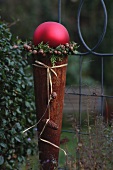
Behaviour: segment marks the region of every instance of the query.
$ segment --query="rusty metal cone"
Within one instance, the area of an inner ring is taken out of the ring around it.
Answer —
[[[39,159],[41,164],[41,168],[44,170],[51,170],[55,169],[58,165],[58,163],[59,149],[50,144],[51,143],[59,147],[60,145],[60,137],[62,125],[63,108],[64,98],[64,94],[66,79],[66,66],[64,66],[57,68],[53,68],[53,69],[56,74],[56,75],[51,71],[50,70],[52,85],[52,95],[51,92],[50,82],[49,85],[49,94],[51,98],[48,105],[48,93],[47,72],[47,68],[43,67],[38,67],[35,65],[34,67],[33,65],[34,82],[34,86],[36,103],[37,121],[39,121],[38,128],[38,137],[39,155]],[[41,56],[37,56],[37,59],[33,61],[35,63],[36,60],[50,67],[52,66],[50,60]],[[68,58],[69,57],[64,57],[62,61],[58,61],[55,66],[67,64]],[[47,124],[47,122],[49,115],[50,113],[50,119]],[[42,139],[49,142],[45,142],[40,139]]]

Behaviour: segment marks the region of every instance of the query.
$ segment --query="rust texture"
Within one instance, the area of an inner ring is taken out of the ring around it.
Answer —
[[[60,145],[60,137],[62,125],[63,104],[64,100],[64,94],[66,78],[66,66],[65,66],[58,68],[54,68],[54,70],[57,75],[57,78],[51,71],[52,81],[53,91],[52,95],[53,95],[52,99],[50,103],[50,119],[44,130],[44,131],[41,136],[41,138],[50,142],[58,146]],[[37,122],[41,119],[40,123],[38,125],[38,134],[39,138],[41,133],[44,126],[49,115],[49,113],[48,109],[47,109],[48,99],[47,80],[47,68],[42,68],[35,66],[33,66],[34,81],[35,95],[36,102]],[[39,153],[39,158],[41,163],[42,169],[47,170],[53,170],[58,165],[58,161],[59,149],[47,143],[40,140],[40,138],[38,139]],[[41,56],[37,56],[37,60],[51,67],[51,63],[48,59],[44,58]],[[57,65],[67,64],[68,57],[64,57],[62,61],[59,61],[55,64]],[[41,118],[44,113],[47,108],[46,112],[42,119]]]

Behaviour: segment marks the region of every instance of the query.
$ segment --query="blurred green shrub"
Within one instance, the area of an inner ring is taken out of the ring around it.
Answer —
[[[1,21],[0,22],[0,169],[3,170],[15,170],[19,169],[19,165],[23,163],[25,160],[26,156],[34,153],[36,149],[35,150],[36,145],[33,139],[34,133],[32,129],[24,134],[21,132],[24,130],[35,123],[36,118],[34,101],[33,88],[33,80],[31,74],[29,74],[29,71],[30,67],[28,63],[27,59],[23,53],[23,46],[21,40],[13,38],[11,33],[6,24]]]

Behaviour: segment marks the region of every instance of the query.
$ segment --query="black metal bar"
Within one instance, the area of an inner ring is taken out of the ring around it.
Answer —
[[[72,133],[76,134],[75,131],[67,130],[62,130],[62,133]],[[95,134],[90,134],[86,132],[87,133],[83,132],[78,133],[82,135],[86,135],[89,136],[87,135],[96,136]],[[106,135],[102,135],[102,137],[107,138],[105,139],[112,138],[110,136]]]
[[[80,142],[81,138],[81,133],[80,135],[81,127],[81,117],[82,103],[82,95],[81,97],[82,89],[82,56],[80,56],[79,59],[79,95],[80,93],[79,98],[79,118],[78,122],[79,120],[78,129],[79,130],[78,137],[78,144]],[[78,148],[76,152],[77,162],[77,170],[81,169],[80,168],[79,162],[80,158],[80,154]]]
[[[103,112],[104,100],[103,96],[104,92],[104,62],[103,64],[104,60],[102,56],[101,61],[101,114],[103,117]]]
[[[82,36],[80,25],[80,22],[81,10],[84,3],[84,0],[81,0],[79,6],[78,10],[77,23],[78,33],[81,41],[85,48],[89,51],[91,51],[91,50],[86,44]]]
[[[82,101],[82,95],[81,97],[82,89],[82,56],[80,56],[79,59],[79,95],[80,93],[79,98],[79,129],[80,131],[81,123],[81,115]]]
[[[61,23],[61,0],[58,0],[58,22]]]
[[[107,98],[113,98],[113,96],[107,95],[99,95],[95,93],[93,94],[79,93],[75,92],[71,93],[72,92],[67,92],[64,94],[74,95],[87,96],[98,97],[102,98],[100,97]]]

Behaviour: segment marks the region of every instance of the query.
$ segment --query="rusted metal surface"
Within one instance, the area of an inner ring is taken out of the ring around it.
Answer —
[[[64,94],[66,78],[66,66],[63,66],[59,68],[54,68],[54,70],[57,75],[56,77],[51,71],[52,83],[52,92],[53,98],[50,103],[50,120],[47,124],[45,128],[43,134],[42,130],[45,125],[47,118],[48,120],[49,114],[49,110],[48,108],[47,110],[48,101],[48,90],[47,85],[48,87],[47,80],[47,68],[34,66],[33,69],[34,77],[34,81],[35,95],[36,101],[37,121],[41,120],[39,124],[38,125],[38,135],[40,138],[40,132],[41,134],[42,132],[41,138],[54,144],[58,146],[60,145],[60,138],[62,123],[62,117],[64,98]],[[38,141],[39,147],[39,158],[43,169],[46,170],[53,170],[58,165],[58,161],[59,149],[51,145],[46,142],[44,142],[39,139]],[[41,56],[37,56],[37,60],[51,67],[51,62],[47,59]],[[68,59],[67,57],[64,57],[62,61],[56,63],[56,65],[62,65],[67,63]],[[44,111],[46,115],[44,115]],[[47,109],[46,113],[45,111]],[[50,90],[50,85],[49,88]]]

